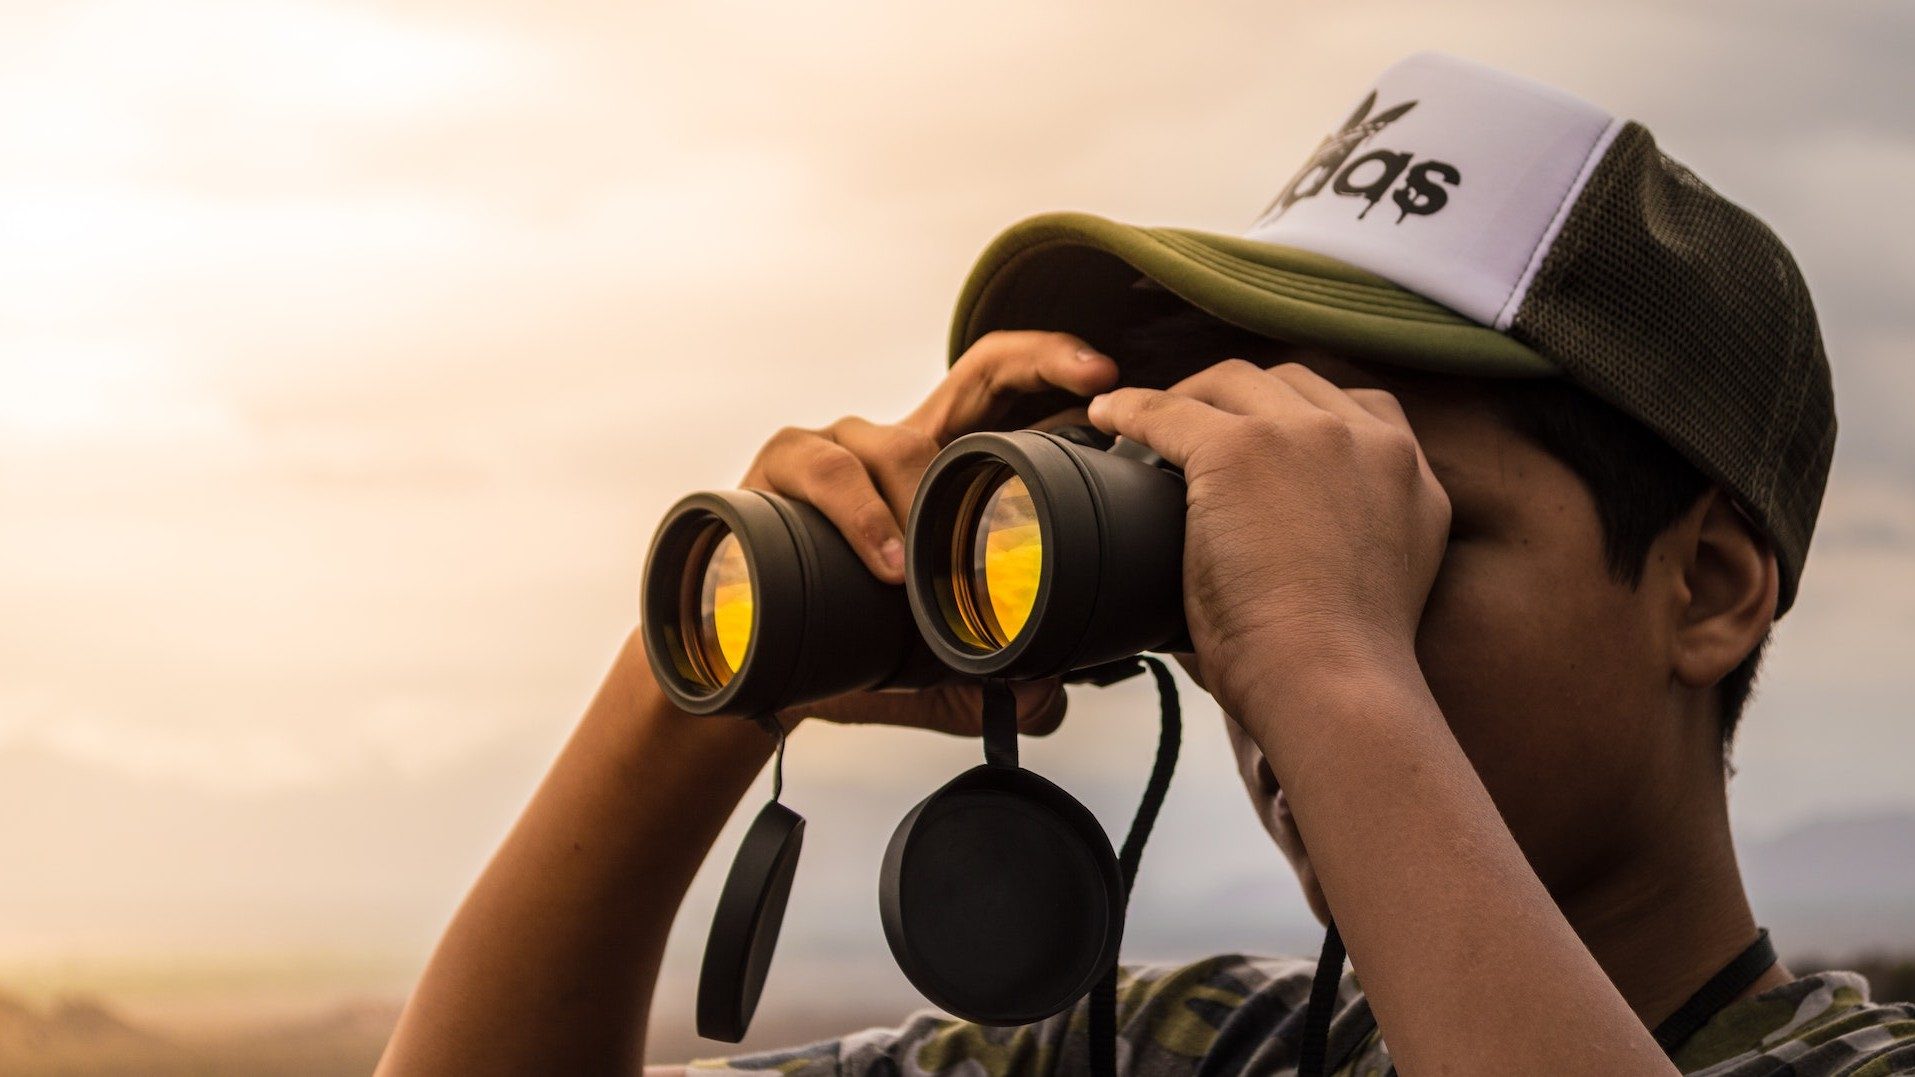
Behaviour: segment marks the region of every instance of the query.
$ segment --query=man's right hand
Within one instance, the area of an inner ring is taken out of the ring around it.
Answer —
[[[788,427],[777,432],[758,453],[740,484],[811,503],[834,523],[870,571],[882,582],[902,586],[904,576],[903,530],[920,478],[939,450],[961,435],[995,426],[1021,397],[1060,390],[1084,399],[1117,385],[1117,364],[1072,335],[1037,331],[998,331],[983,336],[954,363],[943,380],[907,417],[887,425],[850,415],[819,429]],[[982,702],[976,681],[954,678],[922,689],[851,692],[778,713],[787,730],[806,716],[841,722],[910,726],[966,735],[979,734]],[[1061,677],[1016,685],[1020,729],[1031,734],[1049,733],[1062,721],[1067,703]]]

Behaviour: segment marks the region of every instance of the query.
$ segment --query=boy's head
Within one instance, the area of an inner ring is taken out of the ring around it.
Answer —
[[[1157,318],[1112,345],[1119,366],[1141,376],[1240,358],[1259,365],[1300,362],[1345,387],[1380,387],[1395,393],[1451,502],[1452,532],[1418,630],[1418,656],[1433,695],[1538,873],[1554,891],[1573,893],[1668,830],[1671,811],[1718,815],[1728,746],[1752,685],[1776,606],[1780,572],[1770,544],[1720,489],[1639,423],[1562,379],[1487,379],[1425,373],[1348,359],[1259,337],[1189,308]],[[1313,903],[1320,903],[1307,856],[1256,746],[1232,725],[1240,770],[1267,829],[1297,870]],[[1282,542],[1281,522],[1273,522],[1270,541]],[[1067,410],[1041,425],[1077,419]]]
[[[1454,531],[1419,630],[1418,654],[1436,699],[1543,881],[1561,896],[1576,894],[1690,819],[1722,820],[1724,758],[1772,621],[1794,601],[1836,434],[1829,373],[1807,288],[1786,249],[1767,228],[1657,150],[1646,130],[1558,91],[1450,57],[1420,53],[1389,69],[1241,237],[1127,225],[1069,213],[1031,219],[1004,233],[981,258],[957,305],[951,358],[995,328],[1068,330],[1114,356],[1125,383],[1164,387],[1214,361],[1303,362],[1341,385],[1379,385],[1396,393],[1453,505]],[[1245,777],[1311,892],[1309,867],[1250,744],[1241,742]],[[1010,421],[1019,426],[1069,407],[1069,400],[1037,398]]]

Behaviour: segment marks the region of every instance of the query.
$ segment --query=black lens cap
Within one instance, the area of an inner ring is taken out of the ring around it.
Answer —
[[[805,823],[802,817],[775,801],[766,804],[747,831],[724,884],[706,943],[697,995],[697,1030],[703,1038],[733,1043],[743,1039],[756,1008],[777,941],[802,844]]]
[[[899,825],[887,849],[880,881],[880,907],[887,940],[901,969],[924,997],[957,1017],[987,1025],[1023,1025],[1055,1015],[1081,999],[1117,960],[1126,906],[1118,863],[1108,838],[1092,813],[1058,786],[1016,765],[984,764],[962,773],[918,804]]]

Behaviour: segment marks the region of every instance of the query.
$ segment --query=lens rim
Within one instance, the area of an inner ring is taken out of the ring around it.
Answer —
[[[974,676],[1049,676],[1075,649],[1088,624],[1098,575],[1102,523],[1084,469],[1073,459],[1071,443],[1042,430],[970,433],[951,442],[931,463],[920,481],[907,526],[906,588],[913,615],[928,647],[949,667]],[[953,579],[955,549],[961,535],[976,529],[975,515],[957,530],[963,513],[983,505],[978,492],[996,488],[983,480],[1002,469],[1017,476],[1030,493],[1041,539],[1040,577],[1029,617],[1014,637],[1002,647],[992,647],[967,628]],[[1059,558],[1066,547],[1082,555]]]
[[[780,705],[795,670],[805,607],[801,557],[787,521],[761,491],[743,489],[689,494],[669,509],[655,534],[646,559],[642,589],[641,629],[657,682],[673,705],[689,713],[763,713]],[[726,682],[715,687],[687,644],[685,630],[698,624],[697,602],[702,574],[719,539],[727,532],[737,536],[751,582],[753,616],[744,658]]]

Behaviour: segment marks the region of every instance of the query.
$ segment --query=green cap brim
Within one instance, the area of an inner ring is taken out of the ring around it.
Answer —
[[[952,363],[979,338],[996,329],[1038,329],[1071,332],[1123,362],[1113,344],[1152,307],[1138,302],[1139,274],[1213,316],[1254,333],[1359,359],[1373,360],[1438,372],[1491,377],[1557,376],[1559,368],[1525,345],[1371,273],[1316,253],[1224,235],[1184,229],[1130,226],[1088,214],[1066,212],[1031,217],[1007,229],[982,253],[960,295],[951,333],[948,363]]]

